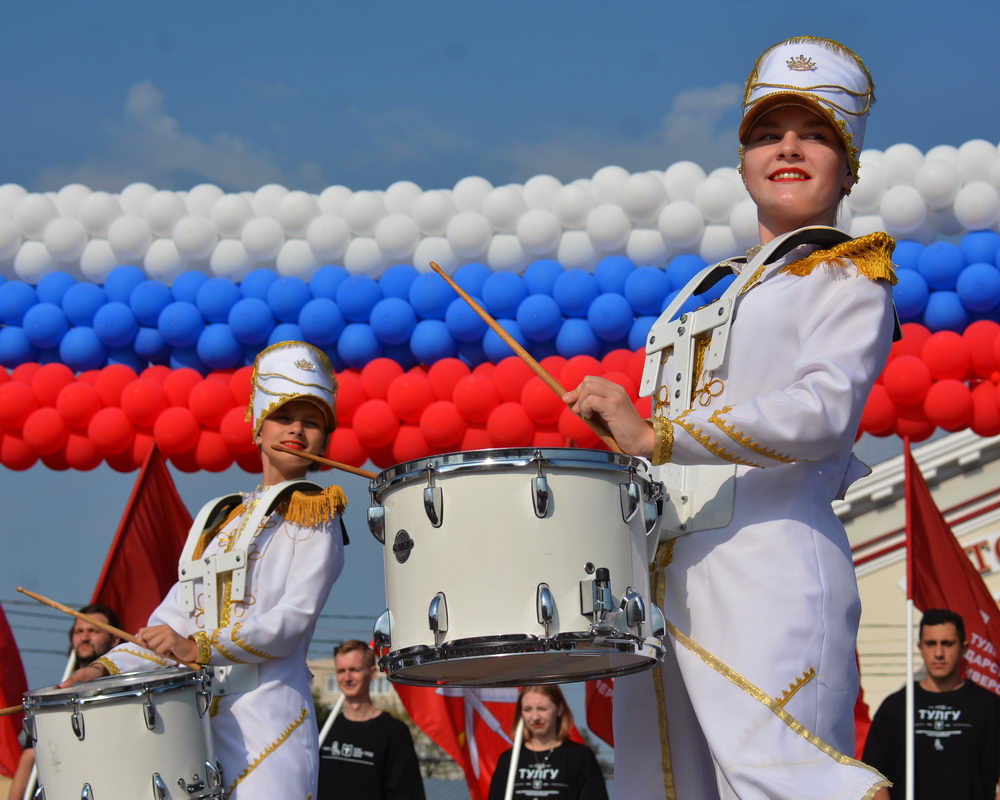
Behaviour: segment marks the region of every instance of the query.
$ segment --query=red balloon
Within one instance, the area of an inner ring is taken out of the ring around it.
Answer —
[[[205,376],[205,380],[210,380],[220,382],[228,387],[231,379],[234,373],[234,369],[220,369],[211,371]]]
[[[100,409],[100,397],[95,387],[85,383],[76,381],[65,386],[60,392],[56,400],[55,407],[70,428],[84,431],[93,415]]]
[[[140,378],[155,380],[162,386],[166,379],[171,374],[171,370],[165,365],[151,365],[140,372]]]
[[[458,449],[462,451],[490,449],[494,446],[486,430],[481,428],[468,427],[464,433]]]
[[[17,471],[22,471],[30,468],[37,462],[38,457],[34,450],[27,445],[21,438],[7,433],[0,443],[0,461],[6,468]]]
[[[105,456],[106,463],[115,471],[121,473],[128,473],[136,470],[139,465],[136,461],[133,454],[132,448],[130,448],[118,453]]]
[[[261,454],[256,450],[242,453],[236,455],[235,460],[239,467],[245,471],[252,474],[259,474],[263,471]]]
[[[245,409],[240,407],[232,407],[224,414],[219,424],[219,432],[225,442],[234,455],[238,456],[245,453],[257,452],[257,448],[253,441],[251,424],[245,420]]]
[[[376,358],[364,366],[361,371],[360,378],[367,398],[384,400],[387,396],[389,387],[394,380],[403,374],[403,368],[396,362],[387,358]]]
[[[131,448],[132,458],[137,467],[144,465],[146,461],[153,449],[155,442],[151,435],[140,433],[136,433]]]
[[[971,324],[963,331],[962,336],[967,346],[971,361],[971,367],[974,373],[982,378],[990,378],[991,374],[997,369],[997,362],[994,357],[993,347],[1000,334],[1000,325],[991,320],[979,320]]]
[[[558,430],[569,442],[569,446],[584,448],[599,448],[603,446],[602,442],[586,423],[567,407],[562,410],[558,423]]]
[[[896,358],[888,364],[883,373],[883,384],[888,392],[889,396],[896,405],[908,406],[921,403],[931,385],[932,380],[929,368],[919,357],[911,355],[904,355]]]
[[[972,414],[972,397],[969,388],[959,380],[945,379],[936,382],[932,385],[923,402],[925,414],[929,422],[945,430],[956,431],[965,428]]]
[[[617,372],[628,373],[633,356],[633,351],[626,349],[621,348],[610,351],[602,357],[601,362],[604,372]]]
[[[496,385],[501,402],[519,402],[522,387],[535,375],[528,365],[518,357],[511,356],[503,359],[498,363],[492,377]]]
[[[40,364],[33,362],[27,362],[19,365],[13,369],[10,376],[12,380],[30,385],[35,374],[41,367]]]
[[[399,421],[389,404],[384,399],[371,399],[360,405],[353,416],[352,427],[361,443],[368,448],[374,448],[385,447],[391,444],[399,428]]]
[[[232,408],[232,395],[228,382],[224,382],[218,379],[209,379],[200,382],[191,389],[188,406],[200,424],[210,428],[217,428],[226,412]]]
[[[419,422],[419,426],[429,446],[435,450],[441,452],[458,446],[462,440],[466,427],[466,422],[455,403],[447,401],[435,401],[426,408],[422,414]]]
[[[393,443],[392,450],[393,458],[396,463],[401,463],[427,457],[433,453],[418,425],[407,425],[403,424],[400,428]]]
[[[194,447],[190,450],[169,455],[170,462],[179,470],[186,473],[193,473],[198,472],[200,468],[195,456]]]
[[[46,454],[41,456],[41,460],[47,469],[55,471],[66,471],[70,468],[66,456],[65,449],[61,448],[53,453]]]
[[[549,448],[558,448],[567,446],[566,438],[562,434],[557,431],[536,431],[532,443],[532,447]]]
[[[389,387],[386,400],[396,416],[405,422],[415,424],[419,421],[421,413],[430,403],[435,401],[435,393],[427,376],[421,372],[415,372],[411,371],[396,378]],[[399,459],[400,461],[409,459]]]
[[[12,379],[0,386],[0,426],[10,431],[20,431],[26,419],[37,407],[37,401],[34,393],[29,385]]]
[[[102,462],[102,456],[91,441],[87,437],[71,433],[66,444],[65,451],[66,462],[70,468],[81,471],[89,471],[97,467]]]
[[[488,361],[479,364],[473,368],[472,373],[475,374],[487,377],[491,377],[495,371],[496,365]]]
[[[153,427],[153,437],[158,447],[164,454],[172,456],[190,451],[196,446],[201,432],[201,427],[190,409],[178,406],[173,406],[164,410],[157,418]]]
[[[0,384],[5,383],[11,379],[9,375],[4,367],[0,366]]]
[[[469,367],[463,362],[455,358],[444,358],[434,363],[426,373],[437,400],[451,400],[453,396],[453,390],[459,380],[471,374]]]
[[[991,382],[981,382],[972,391],[972,410],[970,422],[970,426],[973,432],[980,436],[991,437],[1000,434],[1000,409],[996,387]]]
[[[632,379],[636,386],[641,386],[642,378],[645,366],[646,358],[646,352],[641,349],[633,352],[626,373]]]
[[[173,371],[165,379],[163,387],[166,393],[169,405],[187,408],[191,390],[202,381],[201,375],[195,370],[188,368],[183,368]]]
[[[631,398],[635,399],[638,395],[638,387],[626,373],[620,372],[610,371],[604,373],[603,377],[607,380],[611,381],[623,387]]]
[[[962,336],[953,331],[940,331],[931,335],[925,342],[922,349],[921,356],[931,373],[932,377],[939,380],[945,379],[966,380],[971,366],[971,361],[968,346]]]
[[[100,395],[103,405],[108,406],[116,406],[120,405],[121,394],[126,386],[138,377],[134,370],[124,364],[113,364],[103,368],[97,378],[95,385]]]
[[[895,427],[896,434],[902,438],[908,438],[913,442],[923,441],[931,436],[935,430],[935,426],[927,420],[922,405],[918,404],[913,406],[898,406]]]
[[[561,383],[568,390],[575,389],[584,378],[589,375],[602,375],[604,370],[597,359],[588,355],[578,355],[569,359],[563,370]]]
[[[251,379],[253,367],[248,365],[234,371],[228,378],[228,383],[233,400],[237,406],[248,406],[252,392]]]
[[[884,386],[877,384],[872,387],[863,411],[859,428],[860,431],[876,436],[885,436],[893,432],[893,428],[896,418],[896,409]]]
[[[229,468],[233,462],[233,457],[226,443],[218,432],[207,430],[203,430],[200,435],[195,450],[195,460],[201,469],[211,472],[220,472]],[[228,385],[220,383],[221,387],[228,393]]]
[[[529,417],[537,424],[556,424],[565,406],[559,396],[554,392],[537,376],[532,376],[529,381],[525,383],[520,396],[520,402]]]
[[[151,428],[155,422],[160,413],[168,407],[167,396],[163,386],[153,378],[139,378],[126,386],[122,391],[120,401],[120,406],[132,424],[142,428]]]
[[[100,377],[101,371],[96,369],[92,370],[89,370],[82,372],[77,376],[77,380],[84,382],[96,388],[98,378]]]
[[[487,432],[496,447],[525,447],[530,446],[534,438],[535,426],[522,405],[512,402],[507,402],[499,405],[491,413],[487,422]]]
[[[465,420],[471,423],[482,424],[486,422],[490,413],[499,403],[499,397],[496,386],[488,376],[474,373],[461,379],[455,386],[453,393],[453,402],[458,411]]]
[[[49,363],[41,367],[32,377],[31,385],[40,406],[55,406],[56,400],[61,390],[66,386],[74,382],[74,373],[69,367],[60,363]]]
[[[646,397],[641,397],[633,400],[633,405],[636,409],[636,410],[643,419],[649,419],[652,415],[652,398],[648,396]]]
[[[551,375],[557,380],[561,382],[562,371],[567,363],[567,359],[559,355],[551,355],[544,358],[540,361],[541,366]]]
[[[336,399],[336,408],[338,424],[350,425],[355,411],[367,398],[359,373],[345,370],[337,375],[338,385]]]
[[[326,455],[330,459],[357,467],[361,467],[367,459],[367,452],[351,428],[341,427],[334,430],[330,438]]]
[[[369,460],[380,470],[385,469],[395,464],[392,452],[392,444],[386,446],[377,448],[371,448],[368,454]]]
[[[62,449],[68,440],[69,431],[61,416],[56,409],[49,407],[43,407],[32,412],[24,422],[23,431],[23,437],[26,444],[42,456],[54,453]]]
[[[114,406],[102,409],[95,413],[88,424],[87,435],[101,454],[106,456],[121,452],[132,445],[136,435],[134,427],[123,410]]]
[[[927,328],[917,323],[906,323],[901,326],[902,339],[892,344],[888,361],[904,355],[920,356],[925,342],[932,335]]]

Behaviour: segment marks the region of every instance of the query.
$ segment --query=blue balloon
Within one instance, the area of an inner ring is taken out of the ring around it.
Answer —
[[[963,331],[969,322],[969,316],[955,291],[944,291],[931,292],[923,316],[923,324],[933,332],[948,330],[959,332]]]
[[[139,357],[151,363],[164,363],[169,357],[171,349],[157,328],[153,327],[140,327],[136,335],[133,345],[134,350]]]
[[[175,348],[170,352],[169,361],[169,366],[173,369],[189,368],[203,374],[208,373],[208,368],[198,356],[196,347]]]
[[[898,282],[893,288],[893,298],[898,313],[902,321],[916,320],[921,317],[926,306],[930,292],[926,282],[923,277],[918,271],[910,269],[904,269],[897,272]]]
[[[108,301],[105,291],[100,287],[90,283],[79,282],[67,290],[63,297],[62,307],[71,325],[86,326],[92,325],[96,311]],[[8,285],[7,283],[0,291]]]
[[[579,270],[565,271],[555,280],[552,291],[552,295],[562,310],[564,316],[580,318],[585,317],[590,305],[598,295],[599,291],[596,279],[592,274]]]
[[[458,268],[452,277],[461,288],[471,295],[479,297],[483,296],[483,288],[487,280],[491,277],[493,273],[488,266],[477,262],[470,262]]]
[[[151,327],[156,325],[161,311],[174,299],[171,290],[161,282],[153,280],[147,280],[135,286],[130,294],[128,303],[140,325]]]
[[[38,302],[38,296],[35,288],[27,283],[16,280],[12,280],[0,285],[0,323],[8,325],[21,325],[27,310]]]
[[[529,342],[528,350],[537,361],[552,355],[559,355],[556,348],[555,337],[544,341],[535,341]]]
[[[333,300],[325,297],[310,300],[299,313],[298,324],[306,341],[321,347],[335,344],[346,323],[340,310]]]
[[[598,263],[594,273],[601,293],[611,293],[624,294],[624,288],[629,275],[636,269],[636,265],[627,256],[617,255],[612,255],[604,258]]]
[[[108,351],[107,360],[107,365],[117,364],[121,364],[129,367],[136,372],[140,372],[148,366],[148,362],[138,357],[135,351],[130,347],[124,347],[113,349]]]
[[[551,339],[556,336],[562,323],[562,313],[556,301],[550,296],[546,294],[532,294],[523,300],[518,307],[516,317],[517,323],[520,329],[529,340],[536,341],[543,341]]]
[[[404,370],[408,370],[417,365],[418,362],[411,349],[408,341],[404,343],[393,345],[385,345],[383,349],[382,357],[390,359],[398,363]]]
[[[960,249],[950,242],[938,241],[927,246],[920,255],[918,261],[918,269],[931,289],[942,289],[951,290],[955,288],[958,276],[965,265],[964,258]]]
[[[245,298],[256,298],[262,300],[266,300],[268,291],[270,287],[278,278],[277,272],[262,268],[258,268],[247,274],[243,279],[240,285],[241,292]],[[314,273],[313,280],[315,283],[316,277]],[[317,274],[322,271],[318,269]]]
[[[400,298],[408,301],[410,286],[419,274],[415,268],[409,265],[399,264],[390,267],[383,272],[378,281],[382,296],[386,298]]]
[[[495,363],[505,358],[517,355],[491,328],[485,334],[482,342],[485,355],[491,361]],[[498,324],[523,347],[527,345],[528,341],[515,321],[511,319],[497,319]]]
[[[268,346],[282,342],[289,341],[301,341],[305,338],[300,327],[294,323],[280,323],[272,330],[267,342]]]
[[[372,310],[370,317],[370,325],[380,341],[388,345],[399,345],[409,341],[417,323],[416,314],[408,301],[397,297],[388,297],[379,301]]]
[[[703,297],[707,303],[713,302],[721,297],[736,278],[736,274],[731,274],[725,276],[719,280],[703,293]]]
[[[459,342],[480,341],[487,328],[486,324],[464,299],[456,298],[448,305],[445,317],[445,321],[452,336]],[[478,304],[482,305],[482,301],[476,296],[472,297]]]
[[[270,308],[264,300],[256,297],[247,297],[235,303],[228,315],[228,323],[233,331],[235,337],[244,344],[257,346],[266,341],[275,324],[275,320]]]
[[[959,275],[956,287],[956,291],[961,302],[970,311],[980,313],[992,311],[1000,304],[1000,271],[990,263],[980,263],[971,263]]]
[[[347,368],[341,357],[334,346],[321,348],[330,361],[331,366],[335,374]]]
[[[481,339],[476,341],[467,341],[458,343],[458,358],[471,367],[484,363],[487,359],[483,350]]]
[[[109,300],[122,303],[128,303],[131,292],[137,286],[148,278],[141,269],[132,265],[125,265],[114,268],[106,277],[104,283],[104,290]]]
[[[312,297],[309,287],[304,281],[296,277],[282,277],[272,283],[268,290],[267,301],[276,319],[282,322],[292,322],[298,319],[299,313],[305,305]]]
[[[627,337],[634,319],[633,311],[628,301],[621,294],[607,292],[600,295],[592,302],[587,314],[587,320],[598,337],[607,342],[613,342]]]
[[[410,347],[411,351],[418,362],[429,365],[454,355],[457,349],[457,343],[450,333],[446,323],[437,319],[425,319],[417,323],[410,339]]]
[[[69,328],[65,314],[60,306],[49,302],[43,302],[30,307],[24,315],[23,330],[29,341],[36,347],[46,349],[56,348]]]
[[[164,308],[160,314],[157,322],[157,326],[166,341],[174,348],[188,348],[194,346],[204,327],[204,323],[198,308],[192,303],[184,301],[175,301]]]
[[[171,286],[171,290],[175,300],[189,303],[193,305],[196,304],[198,292],[202,285],[208,281],[208,277],[204,273],[194,270],[189,270],[180,274],[173,282]]]
[[[326,265],[317,269],[310,278],[309,284],[313,297],[335,300],[337,289],[350,275],[343,266]]]
[[[58,347],[44,350],[39,350],[34,359],[38,364],[61,363],[61,359]],[[110,354],[109,356],[109,364],[110,362]]]
[[[37,350],[31,343],[23,329],[17,326],[10,325],[0,327],[0,364],[11,369],[21,364],[34,361],[37,355]]]
[[[564,271],[563,266],[557,261],[550,259],[538,259],[528,266],[524,273],[524,278],[530,294],[552,294],[554,284],[557,279]]]
[[[583,319],[572,318],[564,320],[556,339],[556,348],[560,356],[568,358],[578,355],[592,355],[596,356],[600,349],[600,342],[587,321]]]
[[[670,290],[671,284],[665,270],[652,266],[641,266],[632,272],[626,281],[624,292],[625,296],[636,314],[642,315],[659,314],[663,299]]]
[[[131,345],[138,331],[139,325],[129,305],[121,302],[110,302],[101,307],[95,315],[93,326],[98,336],[105,345],[110,348],[120,348]]]
[[[651,329],[657,318],[653,316],[642,316],[635,318],[631,327],[628,338],[628,349],[635,351],[645,347],[647,338]]]
[[[345,327],[337,343],[337,351],[347,366],[359,369],[382,354],[382,346],[369,324],[351,323]]]
[[[968,232],[963,238],[959,247],[967,264],[982,263],[994,264],[1000,249],[1000,234],[993,231],[984,230]]]
[[[600,357],[607,355],[609,353],[617,350],[628,349],[628,335],[620,339],[612,341],[602,341],[600,347]]]
[[[518,306],[528,295],[527,287],[523,279],[517,274],[510,272],[497,272],[490,276],[486,281],[483,288],[483,298],[489,311],[494,318],[512,318],[516,315]]]
[[[336,302],[344,316],[349,322],[365,323],[369,322],[372,310],[382,297],[382,293],[377,282],[370,277],[363,275],[352,275],[339,286],[336,295]]]
[[[199,358],[209,369],[227,369],[242,364],[243,346],[234,336],[230,327],[223,323],[214,323],[208,325],[199,336],[196,347],[196,351]]]
[[[210,323],[221,323],[226,321],[230,310],[243,296],[239,288],[231,281],[220,278],[212,278],[201,285],[196,294],[196,304],[206,321]]]
[[[901,269],[918,270],[919,259],[925,247],[918,242],[910,240],[902,240],[897,242],[892,258],[893,262]]]
[[[68,330],[62,339],[59,346],[60,358],[66,365],[76,371],[82,371],[100,368],[105,365],[107,357],[107,350],[92,327],[81,325]]]
[[[683,254],[671,259],[667,267],[667,273],[672,289],[681,289],[699,272],[707,266],[707,262],[699,256],[694,254]]]
[[[60,305],[65,292],[77,282],[72,275],[64,272],[51,272],[44,276],[36,286],[38,301]]]
[[[437,273],[423,273],[418,276],[411,285],[409,295],[410,304],[421,319],[430,319],[443,320],[449,305],[455,297],[455,292]]]

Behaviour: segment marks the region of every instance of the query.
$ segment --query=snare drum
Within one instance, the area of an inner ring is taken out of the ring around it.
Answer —
[[[452,453],[399,464],[379,474],[371,483],[370,531],[384,545],[387,608],[374,626],[382,666],[392,680],[415,685],[506,686],[585,680],[626,674],[650,667],[663,658],[663,616],[649,595],[648,565],[657,534],[660,483],[653,483],[641,459],[603,451],[561,448],[515,448]]]
[[[38,771],[36,798],[98,800],[222,798],[223,794],[222,778],[211,751],[210,735],[203,719],[210,698],[205,671],[196,672],[180,667],[105,677],[70,687],[35,690],[24,695],[25,731],[33,743]]]

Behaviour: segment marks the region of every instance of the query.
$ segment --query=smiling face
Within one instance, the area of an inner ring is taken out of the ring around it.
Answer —
[[[305,474],[310,462],[291,454],[273,450],[271,445],[280,444],[289,448],[319,455],[325,450],[328,437],[326,418],[315,404],[306,400],[293,400],[286,403],[266,417],[255,440],[263,454],[265,483],[269,485],[280,481],[300,477]]]
[[[757,207],[762,242],[807,225],[835,225],[839,201],[853,184],[845,151],[840,138],[827,119],[802,106],[786,106],[771,110],[760,117],[750,129],[745,146],[743,162],[743,176],[748,191]]]

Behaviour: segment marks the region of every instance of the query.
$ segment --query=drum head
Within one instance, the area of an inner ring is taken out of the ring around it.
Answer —
[[[183,667],[171,667],[152,671],[127,673],[111,676],[106,676],[65,688],[54,686],[30,691],[25,694],[25,702],[41,705],[81,702],[93,702],[129,694],[137,694],[149,689],[153,691],[163,691],[187,685],[198,680],[196,671]]]

